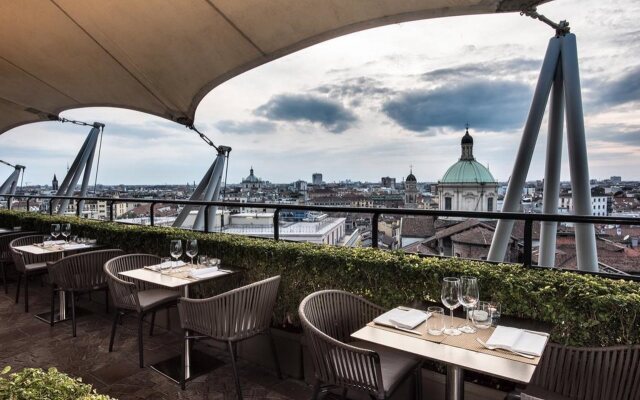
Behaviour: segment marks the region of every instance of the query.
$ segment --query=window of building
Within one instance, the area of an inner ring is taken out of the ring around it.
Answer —
[[[494,207],[493,206],[493,198],[488,198],[487,201],[487,210],[488,212],[492,212]]]
[[[450,197],[445,197],[445,210],[451,210],[452,208],[452,198]]]

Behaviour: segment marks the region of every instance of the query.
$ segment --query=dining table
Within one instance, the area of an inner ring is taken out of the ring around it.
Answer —
[[[464,370],[472,371],[511,381],[520,384],[526,384],[530,382],[541,357],[526,358],[501,350],[490,350],[483,347],[477,340],[479,338],[485,342],[496,328],[478,329],[476,333],[454,336],[442,335],[434,336],[427,333],[425,323],[415,329],[420,335],[372,322],[350,335],[355,339],[366,341],[415,355],[445,364],[446,368],[445,399],[450,400],[464,400]],[[464,324],[466,320],[455,317],[453,326],[458,326]],[[539,332],[540,334],[549,336],[547,332]]]
[[[235,274],[239,271],[220,268],[213,273],[195,278],[191,277],[190,272],[197,270],[198,266],[191,264],[185,264],[170,271],[154,270],[157,266],[153,266],[120,272],[120,275],[156,285],[162,286],[168,289],[179,289],[183,298],[190,298],[190,288],[194,285]],[[180,355],[171,357],[151,365],[152,369],[179,384],[183,375],[185,382],[207,373],[220,366],[225,365],[222,361],[209,354],[193,349],[190,340],[185,340],[191,333],[185,329],[184,358]]]
[[[16,250],[35,255],[52,254],[61,253],[62,257],[80,252],[95,250],[104,246],[94,243],[80,243],[60,241],[54,241],[49,244],[41,243],[15,247]],[[67,315],[67,301],[65,291],[58,291],[58,308],[54,312],[53,322],[54,324],[66,321],[70,318]],[[51,311],[41,313],[34,315],[37,319],[48,324],[51,324]],[[76,310],[76,315],[81,316],[89,313],[89,311],[79,307]]]

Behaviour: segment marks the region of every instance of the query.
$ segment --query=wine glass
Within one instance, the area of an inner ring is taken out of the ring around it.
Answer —
[[[459,328],[460,331],[464,333],[475,333],[476,329],[472,325],[469,319],[469,313],[477,303],[479,299],[479,291],[477,279],[474,277],[464,276],[460,278],[460,285],[459,298],[460,302],[465,309],[465,325]]]
[[[460,279],[451,277],[447,277],[443,279],[441,295],[441,300],[444,305],[450,310],[451,320],[450,327],[444,330],[444,333],[447,335],[456,336],[461,334],[460,330],[454,328],[453,323],[453,310],[459,306],[460,306]]]
[[[170,246],[170,254],[175,260],[176,266],[177,264],[177,260],[181,257],[183,252],[181,240],[172,240]]]
[[[68,241],[68,237],[70,236],[71,232],[71,224],[62,224],[62,232],[61,230],[62,235],[65,239],[65,241]]]
[[[61,229],[60,224],[52,224],[51,227],[51,236],[52,236],[55,241],[57,238],[61,233]]]
[[[187,247],[186,252],[187,256],[189,256],[191,260],[191,264],[193,265],[193,259],[198,253],[198,245],[197,240],[193,239],[194,240],[187,240]]]

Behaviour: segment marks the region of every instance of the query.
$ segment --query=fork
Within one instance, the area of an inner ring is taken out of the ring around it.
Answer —
[[[484,347],[490,350],[501,350],[512,353],[525,358],[529,359],[533,359],[536,357],[526,354],[507,349],[501,348],[495,346],[491,346],[487,344],[479,338],[476,338],[476,341],[482,345]]]

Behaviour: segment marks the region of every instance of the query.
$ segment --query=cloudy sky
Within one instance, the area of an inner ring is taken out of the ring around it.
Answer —
[[[403,179],[411,166],[419,181],[437,181],[459,156],[459,142],[468,121],[475,140],[475,159],[488,166],[498,181],[509,177],[545,49],[553,30],[542,23],[513,13],[507,14],[445,18],[399,24],[356,33],[316,45],[238,76],[213,90],[201,103],[196,114],[196,125],[216,143],[232,146],[228,182],[239,182],[253,165],[257,176],[273,182],[291,182],[299,179],[310,180],[312,172],[322,172],[326,181],[355,180],[378,181],[382,175]],[[567,19],[577,37],[591,178],[621,175],[625,179],[640,179],[640,31],[636,25],[640,17],[640,3],[636,0],[556,0],[537,9],[554,21]],[[103,108],[66,111],[63,117],[106,123],[98,181],[107,184],[183,183],[201,179],[215,155],[194,133],[177,124],[136,112]],[[52,122],[22,126],[0,136],[0,159],[27,165],[25,183],[49,183],[53,173],[63,176],[88,132],[86,128]],[[544,171],[545,120],[528,178],[541,179]],[[566,151],[562,179],[569,179]],[[0,166],[0,179],[12,169]]]

